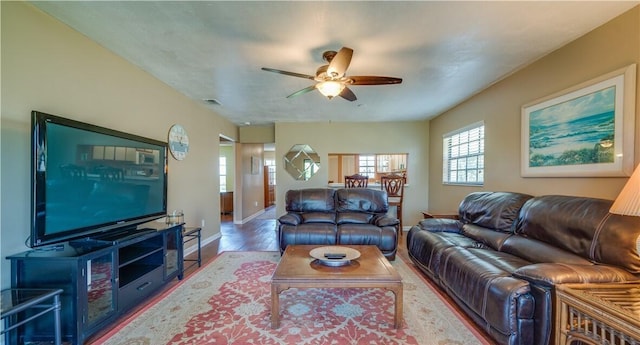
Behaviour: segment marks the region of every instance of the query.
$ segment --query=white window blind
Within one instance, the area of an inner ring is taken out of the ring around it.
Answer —
[[[482,185],[484,181],[484,123],[480,122],[443,135],[443,184],[457,184]]]

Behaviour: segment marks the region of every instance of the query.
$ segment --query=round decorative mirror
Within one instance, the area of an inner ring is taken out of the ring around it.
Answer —
[[[320,158],[316,152],[308,145],[304,144],[295,145],[285,154],[284,159],[285,170],[296,180],[308,180],[317,173],[320,167]]]

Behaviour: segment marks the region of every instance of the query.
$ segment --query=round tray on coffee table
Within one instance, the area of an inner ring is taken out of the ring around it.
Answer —
[[[310,251],[310,256],[314,258],[323,265],[328,266],[335,266],[333,267],[349,265],[352,261],[358,259],[360,256],[360,252],[352,248],[345,247],[341,246],[324,246],[315,248]]]

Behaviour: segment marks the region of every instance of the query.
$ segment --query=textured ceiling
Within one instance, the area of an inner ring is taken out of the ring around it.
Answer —
[[[550,1],[528,2],[515,1],[341,2],[289,2],[145,1],[141,2],[48,1],[31,3],[179,91],[239,125],[300,121],[399,121],[425,119],[438,115],[506,76],[608,21],[640,3],[625,1]],[[262,71],[261,66],[313,75],[318,67],[323,64],[322,53],[327,50],[339,50],[343,45],[355,49],[347,75],[377,75],[403,78],[402,84],[383,86],[351,86],[358,99],[352,103],[339,97],[329,100],[316,91],[288,99],[287,95],[311,85],[314,81]],[[216,99],[221,105],[206,103],[207,99]]]

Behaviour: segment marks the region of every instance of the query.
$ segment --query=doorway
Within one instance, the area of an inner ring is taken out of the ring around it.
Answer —
[[[233,222],[234,206],[235,167],[235,149],[234,142],[230,139],[220,135],[219,156],[219,163],[220,191],[220,209],[221,223],[226,222]]]
[[[275,206],[276,171],[275,148],[275,144],[264,144],[264,167],[263,171],[264,177],[264,205],[265,209],[269,209],[270,207]]]

